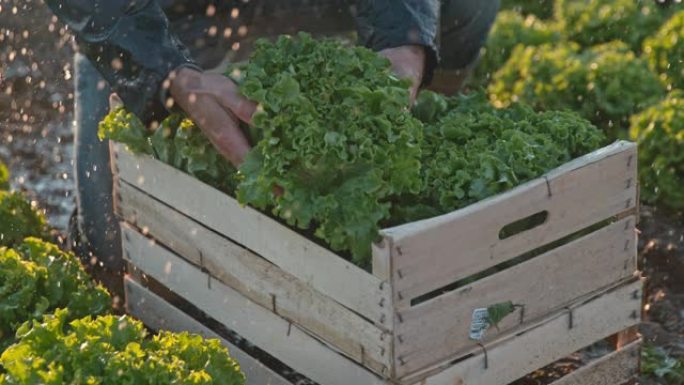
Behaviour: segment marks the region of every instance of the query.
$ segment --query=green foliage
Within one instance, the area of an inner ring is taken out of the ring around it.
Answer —
[[[549,110],[572,110],[613,134],[619,133],[619,129],[627,126],[630,115],[660,99],[665,94],[665,88],[656,75],[650,71],[645,62],[638,58],[622,43],[615,42],[604,45],[597,46],[585,51],[580,51],[580,47],[573,43],[516,48],[510,60],[494,76],[493,81],[488,88],[492,102],[498,107],[504,107],[518,101],[529,103],[536,109]]]
[[[560,41],[560,33],[549,24],[531,15],[526,17],[515,11],[500,11],[490,32],[484,49],[481,56],[481,60],[476,69],[474,76],[478,84],[485,84],[491,77],[509,58],[514,48],[519,45],[526,46],[536,46],[548,43],[554,43]]]
[[[55,245],[33,238],[28,238],[14,249],[0,248],[0,351],[14,340],[14,331],[24,322],[39,318],[55,309],[67,307],[74,318],[93,314],[101,314],[109,310],[110,296],[103,287],[94,284],[73,254],[63,252]]]
[[[5,374],[0,375],[0,385],[27,385],[31,384],[60,385],[98,384],[103,385],[133,384],[138,385],[168,384],[191,385],[242,385],[245,379],[237,363],[229,357],[228,352],[217,340],[207,340],[185,333],[177,334],[164,332],[148,339],[143,324],[129,317],[102,316],[97,318],[87,317],[68,322],[75,317],[67,310],[57,310],[54,315],[45,316],[41,322],[37,321],[23,325],[18,332],[20,341],[8,349],[0,357],[0,364],[5,368]]]
[[[134,114],[126,112],[123,108],[119,108],[108,115],[99,125],[99,135],[101,139],[108,139],[123,143],[133,152],[148,154],[189,174],[204,182],[229,193],[234,192],[237,184],[237,177],[235,169],[225,158],[221,156],[208,139],[194,123],[178,114],[174,114],[163,120],[155,130],[147,130],[141,121]]]
[[[660,103],[632,117],[631,121],[630,136],[639,144],[639,173],[641,193],[641,198],[648,203],[655,203],[677,210],[684,210],[684,150],[684,91],[676,90]]]
[[[681,11],[676,14],[666,23],[662,27],[655,35],[645,41],[643,50],[648,59],[649,64],[653,70],[660,74],[661,78],[670,86],[676,88],[684,88],[684,11]]]
[[[37,210],[26,198],[22,193],[16,192],[0,191],[0,246],[6,246],[11,247],[19,243],[25,238],[30,236],[43,237],[47,236],[47,223],[44,215]]]
[[[533,15],[540,18],[550,18],[553,14],[554,4],[554,0],[502,0],[501,5],[502,9],[507,10],[514,10],[522,13],[526,15]]]
[[[555,0],[555,17],[558,22],[558,29],[563,32],[567,39],[578,43],[584,47],[587,47],[616,40],[623,41],[636,51],[640,50],[642,41],[648,36],[654,33],[671,14],[671,8],[660,5],[654,0]]]
[[[272,207],[273,213],[294,226],[304,229],[315,227],[315,235],[328,243],[333,250],[350,250],[355,262],[364,266],[369,264],[370,245],[378,236],[378,223],[389,216],[389,195],[419,190],[421,124],[407,110],[409,83],[392,75],[389,61],[362,47],[346,48],[334,40],[315,40],[304,33],[295,38],[281,37],[274,43],[259,41],[244,72],[244,79],[240,89],[245,96],[259,103],[260,109],[253,118],[254,125],[262,129],[263,138],[249,155],[240,170],[242,178],[237,194],[239,200],[261,209]],[[282,195],[274,196],[274,186],[282,187]]]
[[[6,190],[10,188],[9,181],[10,175],[7,167],[1,160],[0,162],[0,190]]]
[[[570,160],[599,148],[604,142],[604,135],[586,120],[571,112],[551,112],[537,113],[527,106],[516,104],[504,109],[497,109],[490,105],[483,94],[456,97],[447,101],[434,93],[422,92],[416,107],[426,124],[423,146],[422,172],[423,190],[418,194],[404,195],[396,205],[393,220],[396,224],[420,219],[455,210],[509,189],[536,177]]]
[[[641,354],[641,372],[645,375],[663,380],[670,385],[680,385],[684,384],[684,361],[671,356],[665,349],[651,345],[645,345]]]
[[[136,153],[153,154],[149,137],[151,133],[137,117],[133,113],[127,112],[122,108],[118,108],[106,116],[99,124],[98,131],[98,135],[101,140],[107,139],[126,144],[129,150]]]

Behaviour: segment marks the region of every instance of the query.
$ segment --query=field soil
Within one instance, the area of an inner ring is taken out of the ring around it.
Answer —
[[[0,87],[0,159],[7,163],[12,173],[11,183],[13,188],[25,191],[33,201],[46,212],[51,224],[63,235],[74,206],[72,108],[73,103],[72,42],[67,30],[59,24],[40,0],[0,0],[0,72],[2,76]],[[643,322],[640,329],[646,341],[668,349],[673,356],[684,358],[684,228],[681,217],[644,206],[641,211],[640,234],[640,265],[647,279],[647,295]],[[549,379],[580,364],[603,347],[599,345],[546,370],[544,375],[524,380],[524,384],[546,384]],[[641,383],[655,385],[659,382],[645,377]]]

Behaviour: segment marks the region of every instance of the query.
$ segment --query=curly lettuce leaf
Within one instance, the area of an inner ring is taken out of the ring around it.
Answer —
[[[60,309],[53,314],[43,317],[41,321],[33,321],[22,326],[18,332],[19,342],[7,349],[0,357],[0,363],[6,372],[0,378],[0,383],[10,385],[26,385],[38,383],[53,385],[101,384],[106,385],[133,384],[240,385],[244,384],[245,378],[237,364],[218,340],[208,340],[186,333],[174,333],[164,332],[149,338],[143,323],[126,316],[114,316],[86,317],[73,320],[70,310]]]
[[[262,209],[272,208],[273,213],[291,225],[304,229],[313,228],[316,235],[336,250],[349,250],[357,264],[368,266],[370,259],[370,243],[378,237],[378,224],[389,216],[389,196],[419,189],[421,124],[408,112],[408,82],[398,79],[391,73],[389,61],[362,47],[348,48],[333,40],[315,40],[309,35],[301,34],[293,38],[281,37],[274,44],[263,40],[257,44],[249,63],[242,70],[241,91],[246,97],[259,103],[260,108],[253,118],[254,125],[260,129],[263,139],[259,141],[240,172],[242,178],[236,196],[243,203]],[[274,195],[274,186],[281,187],[282,195]]]

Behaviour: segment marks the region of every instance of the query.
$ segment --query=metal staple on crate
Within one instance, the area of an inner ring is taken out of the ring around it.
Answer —
[[[522,324],[524,323],[525,309],[525,305],[523,304],[514,304],[513,307],[516,308],[520,308],[520,324]]]
[[[484,368],[485,370],[489,369],[488,354],[487,347],[486,349],[485,345],[480,342],[476,343],[482,348],[484,355]]]
[[[573,329],[574,327],[574,316],[573,311],[570,307],[566,306],[563,310],[567,310],[569,318],[568,323],[568,329]]]
[[[198,250],[199,255],[200,259],[200,270],[201,272],[206,274],[207,276],[207,286],[211,291],[211,275],[208,269],[205,267],[203,254],[201,250]]]
[[[276,314],[278,314],[277,309],[276,297],[275,294],[270,293],[271,300],[272,312]]]
[[[548,197],[551,198],[553,194],[552,195],[551,184],[549,180],[547,175],[545,175],[543,176],[547,187]]]
[[[358,345],[360,346],[361,356],[361,364],[364,365],[365,365],[365,347],[362,345]]]

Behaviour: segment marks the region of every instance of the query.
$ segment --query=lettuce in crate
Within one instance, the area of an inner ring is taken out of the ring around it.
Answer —
[[[393,224],[399,224],[447,213],[505,191],[541,175],[573,159],[600,148],[605,142],[605,135],[589,122],[573,112],[556,111],[536,112],[527,105],[516,103],[507,108],[497,109],[488,103],[486,95],[478,93],[447,98],[424,90],[418,100],[414,112],[425,124],[425,138],[422,144],[422,189],[418,195],[409,194],[403,196],[393,205]]]
[[[271,213],[286,223],[318,238],[334,250],[347,253],[355,263],[363,267],[370,266],[370,244],[379,238],[378,228],[450,211],[513,187],[573,158],[597,148],[602,142],[602,134],[588,122],[573,114],[564,112],[535,113],[531,108],[518,105],[504,109],[493,108],[483,94],[450,98],[424,91],[412,113],[408,108],[408,82],[397,78],[392,74],[389,61],[364,47],[348,47],[329,39],[315,40],[305,33],[294,37],[281,37],[274,42],[259,40],[249,62],[232,73],[244,95],[259,104],[250,135],[255,145],[236,175],[228,167],[215,175],[237,179],[236,196],[240,202]],[[131,115],[120,109],[109,116],[100,128],[103,136],[129,143],[129,147],[150,154],[181,169],[187,169],[177,157],[179,145],[171,140],[179,126],[188,125],[198,136],[188,147],[198,146],[210,152],[210,143],[188,121],[167,119],[155,132],[149,132]]]
[[[324,240],[334,250],[349,250],[356,264],[367,266],[370,261],[370,243],[378,238],[378,223],[389,218],[390,205],[389,196],[418,191],[420,187],[420,142],[422,138],[422,125],[408,110],[408,81],[398,79],[392,74],[388,60],[365,48],[359,47],[348,48],[331,39],[317,40],[306,34],[299,34],[296,38],[280,37],[274,44],[263,40],[257,44],[249,62],[242,70],[243,79],[240,89],[246,97],[259,103],[259,110],[252,120],[263,136],[240,169],[241,179],[237,194],[239,200],[261,209],[272,207],[273,213],[292,225],[304,229],[314,226],[316,236]],[[273,186],[282,187],[282,195],[274,197]]]
[[[235,168],[216,150],[208,139],[193,122],[179,114],[173,114],[166,118],[154,129],[149,129],[142,123],[138,117],[122,108],[117,108],[105,117],[99,125],[99,139],[108,139],[125,144],[130,151],[150,155],[159,160],[185,172],[208,184],[228,193],[233,193],[237,184],[237,176]]]
[[[240,90],[246,97],[259,103],[259,110],[252,119],[256,129],[246,130],[256,143],[237,174],[233,171],[192,123],[172,117],[166,120],[153,132],[146,129],[135,116],[122,110],[114,111],[100,125],[100,136],[126,143],[131,150],[150,154],[194,175],[202,172],[205,177],[200,179],[215,186],[219,183],[237,184],[236,194],[239,201],[272,213],[290,225],[313,233],[336,251],[347,251],[357,265],[368,266],[370,261],[370,244],[378,238],[379,223],[389,217],[391,195],[419,191],[421,124],[408,110],[409,82],[393,76],[388,60],[363,47],[348,47],[332,39],[315,40],[305,33],[294,37],[281,37],[274,42],[259,40],[248,64],[240,69]],[[187,131],[192,140],[171,141]],[[279,186],[283,194],[274,194],[274,186]]]

